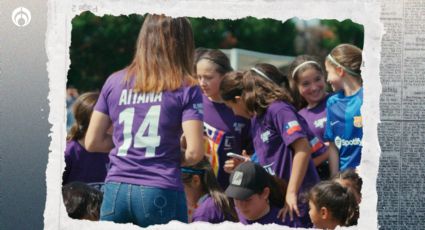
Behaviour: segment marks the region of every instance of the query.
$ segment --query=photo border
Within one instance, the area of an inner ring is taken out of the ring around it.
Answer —
[[[76,16],[85,11],[89,11],[98,16],[107,15],[128,15],[134,13],[142,15],[149,13],[164,14],[174,17],[204,17],[218,19],[237,19],[251,16],[259,19],[272,18],[283,22],[294,17],[304,20],[309,20],[314,18],[343,20],[350,19],[354,22],[364,26],[363,66],[362,71],[364,90],[364,101],[361,111],[363,119],[363,139],[362,160],[359,169],[360,175],[363,179],[362,202],[360,206],[360,217],[358,223],[358,229],[378,229],[377,208],[377,192],[376,183],[378,171],[380,150],[377,130],[380,119],[379,104],[379,98],[382,88],[379,75],[381,43],[383,32],[383,24],[380,19],[381,8],[379,2],[373,1],[280,1],[215,1],[211,0],[197,1],[150,1],[126,2],[114,0],[105,1],[58,1],[48,0],[48,17],[46,39],[46,49],[48,60],[47,67],[49,78],[49,92],[48,97],[50,109],[48,120],[52,126],[50,132],[51,140],[46,172],[47,194],[44,215],[45,229],[83,228],[122,229],[135,229],[140,227],[130,224],[115,224],[111,222],[98,222],[74,220],[68,217],[63,204],[61,192],[62,174],[64,167],[64,155],[66,130],[65,123],[66,116],[65,103],[65,92],[67,75],[70,64],[69,48],[71,43],[71,20]],[[198,223],[187,225],[174,221],[162,227],[166,229],[184,228],[193,227],[200,228],[213,226],[206,223]],[[214,225],[214,229],[227,228],[247,229],[251,227],[257,229],[259,225],[248,226],[232,223]]]

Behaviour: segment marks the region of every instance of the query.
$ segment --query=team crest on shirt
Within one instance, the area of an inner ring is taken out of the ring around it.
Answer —
[[[297,120],[294,120],[289,122],[285,125],[285,129],[288,135],[290,135],[298,131],[301,131],[301,126],[299,124]]]
[[[242,133],[242,130],[244,126],[245,128],[245,124],[236,122],[234,123],[233,124],[234,130],[240,134]]]
[[[362,127],[362,116],[354,116],[353,121],[354,128],[355,127],[360,128]]]
[[[260,139],[264,142],[262,143],[267,143],[269,140],[269,136],[270,138],[271,133],[268,129],[267,131],[263,132],[260,137],[262,138]]]
[[[321,118],[317,120],[314,121],[314,126],[317,128],[324,128],[324,125],[327,119],[328,118],[325,117]]]
[[[195,111],[196,109],[199,114],[203,114],[203,103],[195,103],[197,104],[193,104],[193,109],[194,107]]]

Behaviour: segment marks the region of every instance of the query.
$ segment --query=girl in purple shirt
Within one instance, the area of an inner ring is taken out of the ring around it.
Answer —
[[[299,110],[298,112],[306,121],[309,127],[316,136],[323,142],[324,131],[326,126],[326,102],[329,97],[328,93],[326,92],[325,73],[322,67],[316,59],[307,55],[300,55],[292,62],[289,68],[288,80],[289,80],[291,92],[294,99],[294,105]],[[335,165],[330,167],[327,161],[329,157],[329,152],[325,152],[325,154],[319,155],[313,155],[313,161],[322,180],[330,179],[330,169],[333,170],[332,175],[337,174],[337,169]]]
[[[254,148],[259,158],[259,162],[270,174],[275,175],[288,182],[288,186],[285,198],[285,206],[281,213],[284,218],[288,211],[291,220],[295,218],[300,218],[304,226],[308,227],[312,224],[308,221],[307,204],[301,202],[298,198],[299,191],[306,191],[319,181],[318,175],[310,155],[315,152],[324,152],[326,149],[321,141],[311,133],[305,121],[296,111],[294,107],[290,104],[291,98],[288,93],[275,84],[266,74],[255,68],[244,73],[236,72],[229,74],[222,81],[220,87],[220,93],[226,104],[231,107],[234,113],[251,119],[251,131],[253,136]]]
[[[224,171],[224,165],[227,158],[226,153],[231,152],[240,154],[244,150],[249,151],[251,140],[249,133],[250,123],[248,119],[235,115],[230,108],[226,106],[220,96],[219,90],[219,86],[226,73],[232,71],[229,59],[221,50],[198,48],[195,55],[195,68],[198,81],[203,93],[204,125],[204,134],[208,143],[206,143],[206,155],[208,156],[219,183],[224,190],[228,186],[229,174]]]
[[[106,181],[100,219],[120,223],[132,223],[144,227],[155,224],[165,224],[172,220],[187,222],[187,208],[180,173],[181,164],[192,165],[201,160],[203,155],[202,134],[202,121],[203,117],[201,92],[192,74],[193,66],[194,41],[190,22],[185,18],[173,18],[162,15],[146,15],[138,39],[136,52],[130,66],[111,75],[104,84],[87,132],[86,145],[89,151],[109,151],[111,166]],[[182,157],[180,147],[180,137],[184,131],[186,142],[186,149]],[[113,136],[108,135],[105,130],[112,124],[114,128]]]
[[[212,223],[220,223],[226,221],[231,221],[235,222],[238,221],[237,215],[232,201],[227,198],[220,186],[216,178],[208,159],[204,158],[205,159],[193,166],[187,167],[182,167],[182,180],[183,182],[189,209],[191,212],[191,222],[202,221]]]
[[[98,153],[91,153],[86,150],[84,143],[92,112],[100,93],[90,92],[83,94],[77,98],[73,106],[74,122],[68,135],[65,152],[65,170],[63,174],[63,183],[64,185],[70,182],[77,181],[88,183],[103,183],[105,179],[109,163],[108,155],[102,152]]]

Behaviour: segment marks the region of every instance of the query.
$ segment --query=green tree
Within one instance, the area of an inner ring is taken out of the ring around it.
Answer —
[[[143,16],[134,14],[127,16],[116,16],[106,15],[102,17],[96,16],[89,12],[85,12],[73,19],[72,24],[70,55],[71,63],[68,75],[68,84],[74,86],[81,91],[99,90],[108,76],[114,72],[127,66],[132,60],[135,50],[137,37],[143,21]],[[295,51],[295,39],[299,34],[292,19],[285,22],[270,19],[258,19],[251,17],[235,20],[216,20],[203,18],[190,18],[194,33],[196,47],[217,48],[238,48],[274,54],[294,56],[299,54]],[[352,43],[360,47],[363,47],[363,26],[356,24],[349,20],[341,22],[334,20],[321,20],[321,25],[329,29],[331,36],[322,36],[318,44],[323,53],[328,52],[339,43],[346,42]]]

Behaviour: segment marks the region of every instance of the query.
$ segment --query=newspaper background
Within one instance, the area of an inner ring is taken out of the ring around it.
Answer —
[[[425,0],[384,0],[382,6],[381,20],[384,24],[385,32],[382,42],[380,73],[381,77],[382,91],[380,100],[381,122],[378,128],[381,151],[380,163],[377,183],[378,201],[378,223],[382,229],[425,229],[425,172],[424,168],[425,132],[425,8]]]
[[[363,48],[378,50],[382,47],[380,70],[382,89],[380,108],[372,108],[375,104],[364,101],[366,106],[374,111],[379,111],[381,122],[378,129],[382,152],[376,190],[370,187],[370,183],[375,184],[374,168],[377,164],[374,157],[379,155],[379,149],[376,145],[374,131],[365,135],[365,149],[372,150],[361,170],[362,177],[371,165],[371,175],[367,175],[365,182],[370,191],[363,189],[364,197],[361,212],[360,227],[370,229],[376,228],[374,217],[382,229],[422,229],[425,214],[423,188],[424,180],[421,176],[421,159],[419,154],[423,149],[425,137],[420,137],[425,128],[425,110],[421,104],[422,99],[425,95],[425,87],[422,91],[422,74],[425,74],[424,50],[425,42],[425,17],[425,4],[424,0],[344,1],[321,1],[322,5],[313,9],[310,4],[318,1],[283,1],[282,5],[274,1],[222,1],[218,3],[211,1],[197,1],[204,6],[198,8],[193,5],[194,1],[162,1],[154,2],[144,1],[128,4],[118,1],[73,1],[73,5],[84,6],[95,9],[97,15],[106,14],[120,14],[152,12],[160,13],[164,12],[174,16],[198,16],[235,18],[239,15],[265,16],[280,19],[296,16],[305,19],[327,16],[340,20],[352,18],[362,24],[374,24],[376,15],[372,15],[370,23],[364,18],[375,12],[375,3],[382,3],[380,16],[387,34],[383,36],[382,46],[370,42]],[[50,77],[50,96],[52,112],[58,111],[58,114],[49,114],[49,121],[53,124],[52,132],[57,134],[63,132],[63,125],[56,125],[63,121],[63,101],[52,100],[52,97],[64,98],[64,94],[60,89],[65,78],[64,74],[69,65],[69,60],[63,60],[63,56],[69,58],[68,53],[70,28],[68,23],[76,13],[72,11],[72,6],[70,2],[49,1],[49,31],[47,32],[49,61],[49,75],[64,77],[61,81]],[[86,229],[99,227],[103,228],[134,229],[135,225],[113,225],[102,223],[90,223],[86,221],[77,221],[67,218],[60,200],[60,191],[53,184],[59,183],[63,160],[59,155],[50,155],[47,171],[48,191],[45,214],[45,226],[65,228],[66,225],[71,229],[78,227]],[[369,83],[365,89],[365,94],[380,94],[381,87],[376,70],[376,80],[368,79]],[[51,151],[63,150],[63,135],[52,135]],[[363,73],[375,73],[373,64],[378,65],[379,58],[372,57],[371,59],[365,58],[368,65]],[[379,115],[369,117],[365,124],[372,128]],[[163,228],[187,228],[187,226],[173,222]],[[372,31],[364,31],[374,36],[373,41],[381,39]],[[227,7],[228,11],[214,11],[218,6]],[[225,229],[231,226],[216,225],[217,229]],[[198,224],[194,227],[201,228],[209,225]],[[276,9],[270,8],[270,4],[279,5]],[[378,192],[378,207],[374,196]],[[243,228],[254,230],[257,226]],[[369,213],[372,206],[375,213]],[[360,12],[366,14],[360,16]]]

